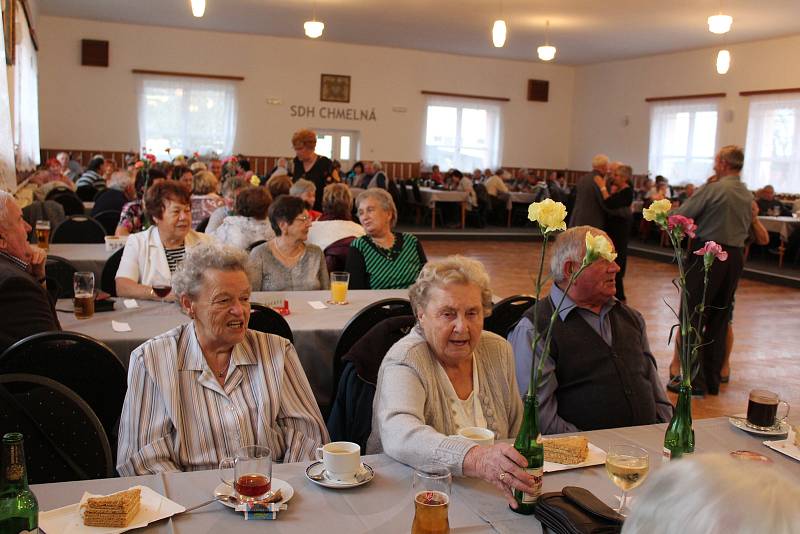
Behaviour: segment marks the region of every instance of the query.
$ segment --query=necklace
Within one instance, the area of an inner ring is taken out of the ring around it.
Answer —
[[[282,251],[279,244],[277,240],[275,240],[274,245],[274,249],[278,256],[279,256],[288,262],[292,262],[298,258],[302,253],[305,247],[302,245],[298,248],[297,252],[287,254]],[[294,246],[297,247],[297,245]]]

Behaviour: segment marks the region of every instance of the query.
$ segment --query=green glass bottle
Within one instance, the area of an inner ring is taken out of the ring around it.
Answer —
[[[0,458],[0,466],[2,470],[0,481],[0,532],[11,534],[27,533],[32,534],[38,534],[38,503],[36,497],[30,490],[28,486],[22,434],[14,432],[5,434],[2,441],[2,452]]]
[[[537,491],[533,494],[528,494],[514,489],[514,496],[518,506],[515,512],[527,515],[532,514],[542,491],[544,452],[539,425],[538,401],[534,395],[525,395],[524,412],[522,424],[514,444],[516,450],[528,460],[527,472],[535,477],[534,486]]]
[[[692,388],[690,382],[687,380],[681,384],[678,395],[677,403],[671,420],[668,426],[665,434],[663,452],[663,457],[665,461],[677,459],[686,454],[694,453],[695,441],[694,431],[692,427],[691,404],[691,396]]]

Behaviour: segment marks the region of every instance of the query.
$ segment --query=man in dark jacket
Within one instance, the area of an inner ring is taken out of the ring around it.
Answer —
[[[116,211],[121,212],[124,205],[135,198],[134,179],[125,171],[117,171],[112,174],[109,181],[108,189],[100,193],[95,199],[91,214],[93,217],[105,211]]]
[[[606,224],[606,215],[601,188],[595,183],[595,176],[605,177],[608,169],[609,161],[607,156],[598,153],[592,160],[592,172],[585,175],[578,179],[575,187],[576,195],[575,203],[568,226],[572,227],[586,225],[605,230]]]
[[[45,269],[46,253],[37,247],[31,247],[27,241],[27,235],[31,228],[23,219],[21,211],[10,194],[0,191],[0,314],[4,318],[0,322],[0,353],[17,341],[35,333],[61,329],[54,308],[45,286]]]

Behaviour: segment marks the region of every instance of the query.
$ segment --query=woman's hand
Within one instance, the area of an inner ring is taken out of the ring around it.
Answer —
[[[526,473],[527,460],[508,443],[497,443],[491,446],[477,446],[470,449],[464,459],[463,466],[463,472],[465,476],[480,478],[491,483],[501,490],[512,508],[518,508],[512,492],[514,488],[526,493],[535,493],[533,485],[534,477]]]

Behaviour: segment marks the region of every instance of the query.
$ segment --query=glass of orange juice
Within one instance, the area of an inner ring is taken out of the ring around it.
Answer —
[[[331,295],[330,304],[337,304],[341,305],[348,304],[347,297],[347,293],[350,276],[348,272],[331,272]]]

